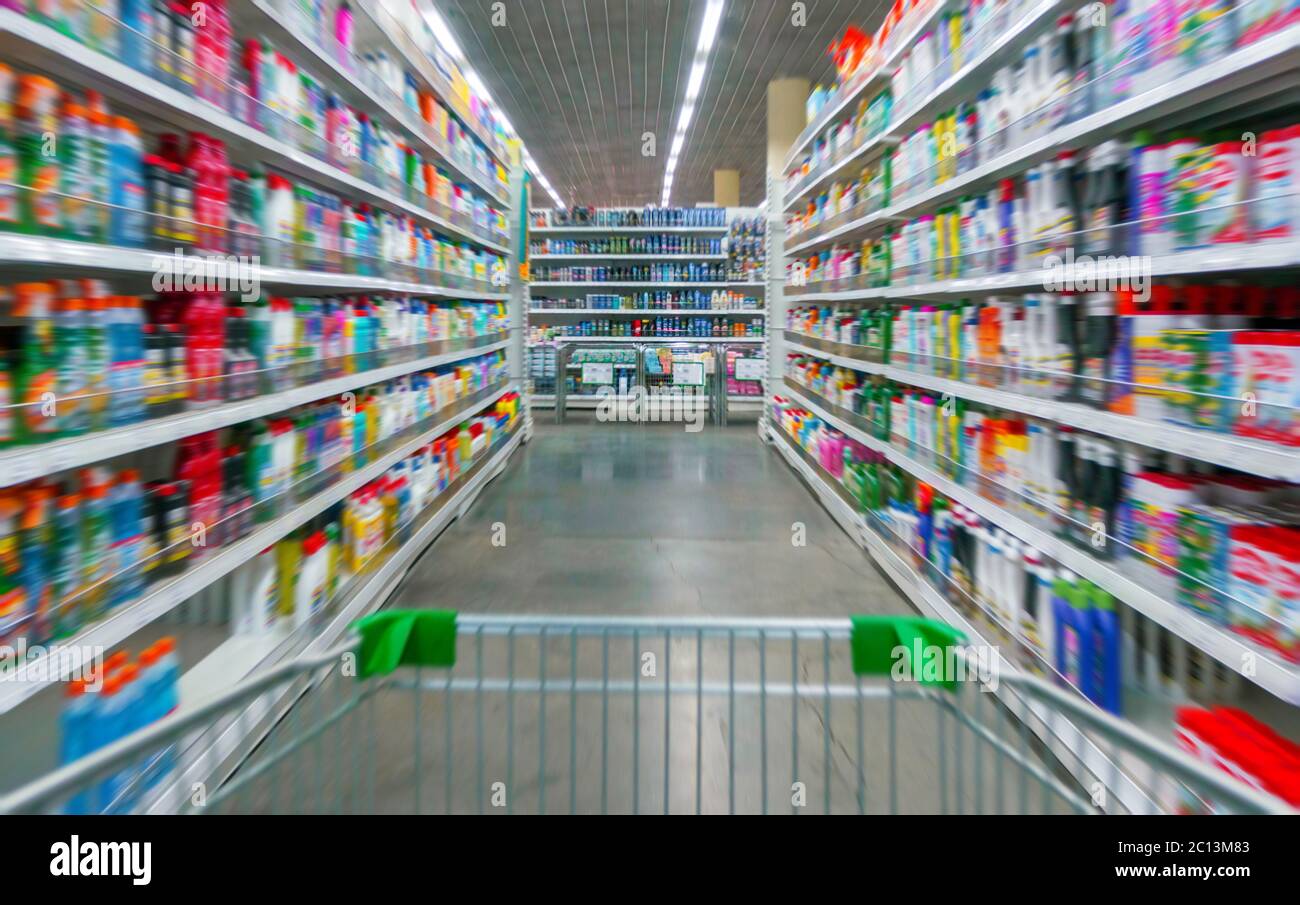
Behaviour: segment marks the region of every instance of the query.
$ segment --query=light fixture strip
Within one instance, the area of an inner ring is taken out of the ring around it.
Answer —
[[[661,203],[661,207],[669,206],[675,170],[685,143],[686,134],[696,109],[696,102],[701,92],[711,50],[715,42],[726,0],[708,0],[697,41],[694,61],[688,79],[684,101],[678,120],[665,173]]]

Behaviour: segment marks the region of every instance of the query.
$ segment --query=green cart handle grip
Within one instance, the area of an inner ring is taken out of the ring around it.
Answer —
[[[946,664],[949,649],[965,641],[965,635],[947,624],[938,620],[904,616],[852,616],[850,640],[853,670],[856,675],[892,675],[900,652],[905,661],[906,674],[920,683],[940,686],[954,692],[957,684],[955,678],[950,676],[938,680],[926,678],[920,664],[913,661],[912,655],[919,645],[922,650],[935,647],[943,648]]]
[[[360,619],[353,625],[360,636],[357,673],[359,679],[389,674],[401,666],[453,667],[456,661],[457,611],[420,609],[416,610],[383,610]]]
[[[416,610],[384,610],[360,619],[354,626],[360,636],[358,678],[389,674],[400,666],[453,667],[456,661],[457,611],[420,609]],[[853,616],[850,640],[853,671],[858,675],[891,675],[900,649],[908,661],[907,668],[915,680],[955,690],[955,679],[927,680],[910,657],[918,641],[923,648],[938,646],[946,650],[964,641],[965,636],[943,622],[915,617],[885,616]]]

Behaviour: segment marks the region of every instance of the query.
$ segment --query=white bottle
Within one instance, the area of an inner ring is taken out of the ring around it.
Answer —
[[[232,609],[234,617],[233,633],[243,635],[257,635],[266,633],[275,625],[278,602],[277,580],[278,569],[273,547],[268,547],[243,566],[232,586]]]
[[[303,541],[303,556],[294,591],[293,618],[295,629],[309,622],[313,615],[323,609],[327,599],[329,571],[328,567],[329,557],[328,544],[324,532],[317,532]]]
[[[1006,629],[1014,638],[1022,618],[1021,612],[1025,593],[1025,575],[1022,554],[1022,544],[1014,538],[1008,537],[1003,547],[1004,570],[1004,606],[1007,617]]]
[[[1002,307],[1003,369],[996,373],[1000,374],[1003,384],[1012,388],[1016,387],[1025,364],[1025,327],[1024,314],[1020,306],[1015,301],[1010,301]]]

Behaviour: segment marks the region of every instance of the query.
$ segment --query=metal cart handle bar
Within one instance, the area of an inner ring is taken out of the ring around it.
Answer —
[[[345,655],[360,651],[361,635],[320,655],[299,657],[253,676],[193,707],[172,714],[78,760],[61,767],[0,798],[0,814],[34,813],[54,806],[71,790],[101,778],[139,759],[142,753],[163,748],[194,730],[205,728],[217,717],[249,703],[270,690],[342,660]],[[1140,753],[1149,764],[1188,786],[1209,790],[1216,801],[1236,813],[1295,814],[1294,810],[1278,799],[1256,789],[1082,699],[1038,677],[1013,669],[1000,674],[998,681],[1043,704],[1078,727]],[[830,636],[847,642],[853,637],[854,624],[865,617],[815,619],[607,617],[454,614],[454,632],[493,634],[537,627],[549,633],[592,631],[613,634],[640,632],[768,634]],[[896,616],[901,625],[953,631],[943,623]],[[855,662],[858,673],[882,674],[880,661],[865,666]],[[374,614],[402,624],[398,611],[389,610]],[[419,661],[419,652],[399,661],[406,665]],[[445,626],[446,611],[436,613]],[[936,690],[929,692],[947,698],[947,692]],[[414,611],[434,617],[436,611]]]

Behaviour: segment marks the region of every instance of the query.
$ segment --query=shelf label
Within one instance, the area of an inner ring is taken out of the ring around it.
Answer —
[[[762,381],[764,374],[765,360],[760,358],[736,358],[734,364],[735,379],[739,381]]]
[[[674,361],[672,369],[673,382],[674,386],[704,386],[704,363],[696,361]]]
[[[613,362],[584,362],[582,366],[582,380],[584,384],[607,385],[612,385],[614,381]]]

